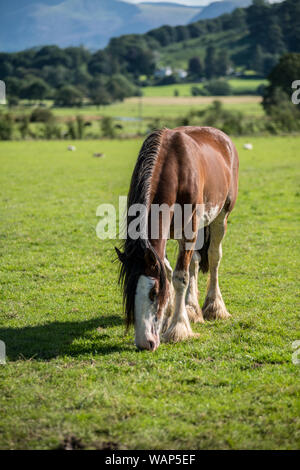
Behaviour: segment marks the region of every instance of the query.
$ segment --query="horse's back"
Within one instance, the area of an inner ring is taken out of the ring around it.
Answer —
[[[166,137],[171,150],[170,154],[170,158],[176,158],[177,163],[179,170],[180,179],[186,179],[191,182],[195,179],[190,176],[194,173],[194,178],[197,174],[200,189],[199,202],[203,202],[212,205],[219,205],[226,204],[228,211],[231,211],[235,203],[237,195],[238,169],[238,155],[235,147],[230,138],[223,132],[217,129],[210,127],[201,127],[183,126],[168,131]]]
[[[184,126],[173,129],[172,133],[181,133],[191,138],[196,143],[199,148],[199,156],[202,156],[213,159],[219,154],[226,164],[230,169],[238,164],[238,157],[237,152],[233,143],[227,134],[220,130],[212,127]]]

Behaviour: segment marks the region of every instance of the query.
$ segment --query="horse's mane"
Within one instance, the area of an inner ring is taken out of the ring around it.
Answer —
[[[145,254],[147,250],[151,251],[156,260],[159,273],[160,293],[161,300],[165,299],[166,291],[166,275],[163,262],[149,241],[147,236],[144,238],[133,239],[127,234],[125,241],[124,239],[119,280],[123,288],[123,299],[124,309],[126,316],[126,323],[128,327],[134,320],[134,300],[138,279],[145,269]],[[148,221],[148,213],[150,201],[151,181],[154,169],[160,149],[162,140],[163,130],[159,130],[151,133],[144,142],[140,151],[132,177],[128,196],[127,207],[126,229],[128,230],[129,224],[135,217],[128,215],[128,209],[134,204],[143,204],[147,209],[147,216],[145,220],[146,225]]]

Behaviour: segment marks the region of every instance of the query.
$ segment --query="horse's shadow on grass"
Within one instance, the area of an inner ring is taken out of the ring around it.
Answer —
[[[117,345],[113,345],[108,340],[109,336],[106,332],[106,329],[113,326],[118,326],[123,324],[122,318],[116,315],[108,316],[84,321],[54,322],[36,326],[31,326],[20,328],[0,328],[0,340],[4,341],[6,348],[6,352],[8,361],[25,360],[49,360],[60,356],[75,357],[87,354],[107,355],[117,352],[121,352],[129,348],[125,341],[123,346]],[[97,329],[101,329],[99,334]]]

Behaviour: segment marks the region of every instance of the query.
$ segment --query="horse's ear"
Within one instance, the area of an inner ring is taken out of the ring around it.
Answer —
[[[144,257],[146,265],[150,267],[150,266],[155,267],[157,263],[157,260],[153,251],[149,248],[147,248]]]
[[[115,250],[119,259],[122,264],[125,262],[125,254],[120,251],[116,246],[115,249]]]

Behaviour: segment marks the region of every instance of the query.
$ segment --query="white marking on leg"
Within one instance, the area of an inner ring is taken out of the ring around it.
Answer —
[[[172,278],[173,270],[170,264],[168,259],[165,256],[164,261],[164,262],[167,274],[167,279],[168,277],[169,282],[172,282]]]
[[[194,252],[193,255],[190,265],[189,274],[189,285],[187,290],[186,299],[186,303],[191,305],[196,303],[198,298],[198,287],[197,283],[198,279],[199,264],[200,260],[200,255],[196,252]]]
[[[164,335],[164,339],[167,341],[179,341],[193,335],[190,324],[185,305],[185,298],[189,280],[189,273],[182,271],[175,271],[173,277],[173,283],[175,291],[175,309],[174,314],[172,318],[171,323],[168,329]]]
[[[197,251],[194,251],[192,259],[190,264],[189,275],[189,283],[186,295],[186,307],[190,321],[199,322],[203,322],[202,313],[198,301],[198,279],[199,265],[201,257]]]
[[[172,279],[173,274],[173,270],[170,264],[168,259],[165,256],[164,262],[166,270],[168,282],[169,284],[169,298],[164,311],[164,316],[161,330],[163,334],[167,329],[169,325],[170,320],[174,312],[175,300],[175,292]]]

